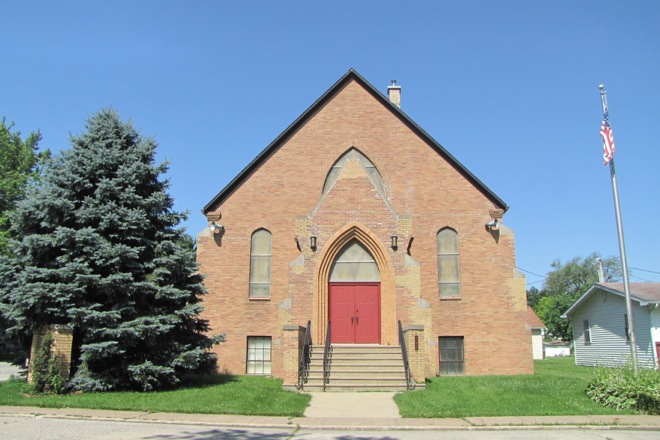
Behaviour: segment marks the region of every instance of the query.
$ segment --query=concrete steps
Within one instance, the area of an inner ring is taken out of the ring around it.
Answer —
[[[330,358],[329,369],[329,380],[325,387],[325,391],[403,391],[407,389],[404,365],[400,346],[360,345],[333,345]],[[313,346],[308,379],[303,389],[310,392],[323,391],[323,346]]]

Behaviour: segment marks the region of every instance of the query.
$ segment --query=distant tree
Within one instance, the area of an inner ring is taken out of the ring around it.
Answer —
[[[36,181],[43,162],[49,155],[49,151],[38,152],[38,144],[41,138],[40,134],[37,130],[22,140],[20,131],[13,130],[13,123],[7,123],[4,117],[0,121],[0,256],[11,257],[9,246],[11,238],[10,214],[15,208],[17,201],[23,198],[27,187],[30,183]],[[21,347],[21,343],[7,333],[7,323],[0,312],[0,351],[13,352]],[[15,353],[19,358],[27,353]]]
[[[29,183],[38,176],[40,163],[49,155],[49,151],[38,152],[38,144],[41,139],[39,131],[33,132],[23,141],[20,131],[12,131],[13,123],[7,124],[4,117],[0,122],[0,254],[9,255],[9,240],[10,228],[9,213],[15,209],[16,202],[22,198]]]
[[[527,297],[527,304],[534,309],[536,305],[543,296],[543,292],[535,287],[532,287],[526,291]]]
[[[545,296],[541,297],[535,307],[534,310],[546,327],[549,337],[568,341],[572,340],[572,325],[570,320],[561,318],[561,316],[574,302],[572,296],[565,294],[554,294],[556,295]]]
[[[597,253],[593,253],[584,259],[576,257],[565,263],[557,259],[550,265],[554,270],[549,272],[541,291],[534,295],[537,299],[532,307],[547,328],[549,334],[553,337],[568,341],[572,339],[572,326],[569,320],[561,318],[561,315],[595,283],[599,281],[598,268],[598,260],[601,256]],[[612,282],[621,278],[620,260],[616,257],[602,259],[604,278],[604,282]]]
[[[9,288],[0,288],[0,301],[13,333],[26,336],[46,324],[68,324],[74,329],[74,350],[80,362],[71,383],[73,389],[91,391],[128,389],[153,390],[177,386],[183,373],[212,371],[215,366],[215,356],[207,350],[221,339],[207,336],[208,322],[199,318],[201,296],[205,293],[194,257],[192,240],[178,225],[186,215],[173,210],[173,200],[168,194],[168,182],[159,179],[168,167],[164,164],[154,165],[156,142],[140,136],[130,123],[122,122],[114,111],[103,110],[88,120],[85,134],[71,138],[72,148],[58,155],[45,171],[41,185],[31,190],[17,208],[11,223],[20,240],[13,248],[17,261],[0,263],[0,281]]]
[[[548,296],[558,293],[567,293],[577,298],[586,292],[590,286],[598,281],[598,261],[601,257],[596,251],[585,258],[576,257],[563,264],[560,260],[556,260],[550,265],[554,270],[548,273],[548,276],[544,283],[543,288]],[[604,277],[604,282],[611,282],[621,278],[621,267],[619,258],[615,257],[608,257],[610,258],[601,259],[603,267]]]

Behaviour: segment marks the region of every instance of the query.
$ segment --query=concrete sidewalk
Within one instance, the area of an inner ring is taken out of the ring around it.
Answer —
[[[319,418],[323,419],[332,418],[337,419],[354,418],[359,414],[359,418],[374,419],[400,419],[401,417],[397,406],[394,401],[395,392],[320,392],[316,393],[309,393],[312,398],[304,414],[305,418]]]
[[[0,406],[0,415],[34,417],[65,418],[139,422],[150,423],[193,424],[215,426],[253,428],[281,428],[318,429],[381,430],[454,430],[531,429],[552,426],[560,427],[575,426],[586,429],[614,429],[621,428],[660,431],[660,416],[632,415],[610,416],[549,416],[501,417],[436,418],[432,419],[414,418],[402,418],[393,399],[395,393],[380,392],[366,393],[311,393],[312,399],[303,417],[280,417],[166,413],[152,413],[140,411],[126,411],[96,410],[72,408],[49,408],[6,406]]]
[[[273,417],[191,414],[169,413],[150,413],[138,411],[118,411],[65,408],[45,408],[0,406],[0,417],[4,415],[33,417],[67,418],[124,421],[152,423],[193,424],[215,426],[253,428],[289,428],[293,426],[304,429],[394,430],[485,430],[508,429],[529,429],[552,426],[560,427],[577,426],[583,429],[619,429],[660,430],[660,416],[558,416],[536,417],[508,417],[424,419],[407,419],[390,417],[374,418],[348,417]]]

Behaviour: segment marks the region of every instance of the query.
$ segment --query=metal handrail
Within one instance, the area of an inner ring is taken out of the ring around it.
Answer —
[[[325,392],[326,385],[329,381],[329,373],[330,375],[329,366],[332,351],[331,340],[331,323],[329,320],[328,322],[325,343],[324,349],[323,364],[323,389]]]
[[[302,346],[300,348],[300,358],[299,365],[298,382],[296,386],[297,389],[303,389],[304,385],[308,381],[309,368],[311,361],[312,338],[311,337],[311,321],[308,321],[304,337]]]
[[[403,330],[401,321],[399,319],[398,324],[399,342],[401,347],[404,366],[406,378],[407,389],[412,390],[416,388],[416,383],[410,370],[407,352]]]

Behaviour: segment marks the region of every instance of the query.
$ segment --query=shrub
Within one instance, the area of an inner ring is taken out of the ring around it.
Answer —
[[[179,224],[186,219],[186,213],[176,211],[167,180],[163,178],[168,164],[155,164],[157,146],[154,140],[140,135],[130,122],[124,122],[113,110],[103,110],[88,120],[85,133],[71,138],[72,148],[58,153],[45,169],[39,185],[35,185],[20,202],[13,214],[11,228],[19,239],[11,242],[15,259],[0,258],[0,307],[8,323],[7,331],[22,337],[31,335],[33,328],[64,322],[76,335],[73,340],[73,366],[85,361],[86,370],[77,370],[70,385],[74,390],[150,390],[174,388],[184,374],[216,371],[216,356],[210,349],[223,338],[208,336],[209,322],[200,317],[202,296],[206,294],[195,258],[194,241]]]
[[[631,409],[650,414],[660,414],[660,371],[651,369],[642,369],[635,373],[631,365],[618,368],[612,368],[600,367],[596,369],[595,376],[587,385],[586,392],[591,399],[600,405],[614,408],[618,410]]]
[[[66,390],[67,382],[62,367],[62,360],[52,354],[53,337],[51,333],[46,333],[38,347],[33,364],[31,381],[34,391],[41,393],[52,393],[61,394]]]

